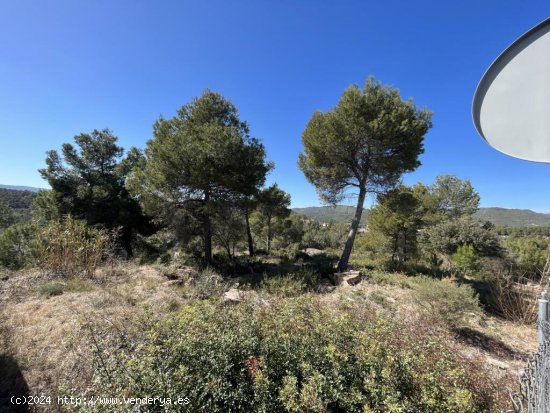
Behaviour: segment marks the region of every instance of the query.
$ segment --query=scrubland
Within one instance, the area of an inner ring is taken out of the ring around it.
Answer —
[[[189,397],[190,405],[175,407],[173,411],[379,411],[452,412],[498,411],[509,406],[509,392],[516,390],[518,377],[529,354],[536,350],[535,325],[510,322],[483,309],[471,285],[451,278],[439,279],[362,268],[359,281],[351,285],[324,274],[317,258],[303,258],[290,265],[274,258],[243,259],[253,272],[236,277],[218,275],[215,269],[200,270],[180,264],[139,265],[128,261],[103,265],[90,277],[57,277],[38,270],[4,273],[0,291],[3,324],[1,332],[5,363],[3,381],[11,381],[12,391],[30,395],[77,396]],[[113,406],[52,406],[39,406],[38,411],[112,411]],[[253,270],[266,264],[292,269],[286,273],[259,275]],[[132,408],[119,406],[117,412]]]

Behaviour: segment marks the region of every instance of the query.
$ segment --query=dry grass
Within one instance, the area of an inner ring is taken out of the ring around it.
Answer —
[[[59,387],[85,389],[90,380],[89,345],[83,338],[82,327],[85,322],[91,327],[104,327],[110,323],[130,326],[140,314],[139,306],[145,302],[155,313],[165,314],[178,309],[186,300],[177,287],[166,285],[166,279],[156,269],[146,266],[139,267],[128,265],[119,268],[115,277],[107,278],[107,274],[101,273],[83,289],[76,286],[66,289],[62,294],[47,298],[40,294],[39,286],[47,282],[65,282],[32,272],[18,274],[6,281],[0,281],[0,306],[3,310],[1,315],[3,320],[0,343],[5,352],[11,353],[17,362],[32,393],[56,396]]]
[[[532,324],[536,323],[538,310],[537,299],[541,293],[548,285],[547,276],[542,277],[537,281],[535,281],[525,275],[514,277],[510,275],[502,274],[493,282],[492,289],[492,295],[496,309],[505,319],[515,322],[525,324]]]

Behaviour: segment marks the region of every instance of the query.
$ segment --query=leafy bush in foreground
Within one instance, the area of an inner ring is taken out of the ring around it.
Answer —
[[[372,309],[364,304],[336,303],[328,305],[309,295],[301,297],[274,301],[267,305],[255,304],[251,301],[233,306],[224,306],[205,301],[196,302],[183,308],[178,317],[156,321],[149,317],[137,327],[133,334],[119,334],[117,340],[108,342],[100,337],[111,337],[89,327],[95,352],[95,387],[91,390],[94,394],[149,397],[189,397],[189,406],[142,406],[139,411],[250,412],[408,412],[412,413],[465,412],[498,412],[496,391],[489,378],[479,371],[473,362],[463,358],[420,325],[411,326],[374,318]],[[128,412],[136,406],[126,406]],[[93,406],[95,412],[102,406]]]
[[[434,321],[440,320],[445,321],[450,327],[459,327],[469,313],[476,313],[480,311],[479,301],[475,292],[471,286],[467,285],[462,285],[422,276],[413,278],[414,288],[414,299],[427,313]]]

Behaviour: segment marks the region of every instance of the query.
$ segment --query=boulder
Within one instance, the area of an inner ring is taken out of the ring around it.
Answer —
[[[241,290],[234,288],[232,288],[225,292],[222,297],[222,301],[225,303],[238,303],[243,301],[245,297],[245,292]]]
[[[307,256],[311,257],[323,254],[325,253],[325,251],[314,248],[306,248],[304,251]]]
[[[354,286],[361,282],[363,277],[360,271],[346,271],[348,272],[335,273],[336,280],[338,286],[345,287]]]
[[[328,293],[329,293],[333,292],[336,288],[336,286],[326,283],[324,283],[320,285],[319,284],[318,291],[323,294]]]

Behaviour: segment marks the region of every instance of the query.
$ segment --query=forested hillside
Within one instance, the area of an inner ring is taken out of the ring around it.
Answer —
[[[9,208],[11,212],[12,220],[15,222],[20,222],[29,219],[32,200],[36,197],[37,193],[26,190],[19,190],[0,188],[0,204],[3,204]]]
[[[481,221],[489,221],[498,226],[523,227],[550,227],[550,214],[538,213],[531,210],[519,209],[510,209],[495,207],[489,208],[480,208],[473,216]]]
[[[297,208],[293,208],[293,212],[308,218],[316,220],[320,222],[332,223],[349,223],[352,219],[353,215],[355,211],[355,207],[351,206],[338,205],[334,207],[328,206]],[[361,221],[363,225],[366,223],[367,210],[364,210]]]
[[[6,189],[22,191],[38,192],[43,189],[41,188],[26,186],[14,185],[10,185],[0,184],[0,189]]]
[[[32,201],[36,195],[36,193],[30,191],[24,190],[20,190],[6,189],[0,188],[0,202],[4,202],[10,208],[19,210],[24,209],[29,209]]]
[[[522,227],[550,227],[550,214],[540,213],[531,210],[517,209],[511,209],[496,207],[481,208],[473,215],[476,219],[483,222],[487,221],[492,222],[495,226]],[[294,212],[308,218],[322,222],[349,223],[352,219],[355,207],[339,205],[335,207],[328,206],[297,208],[293,208]],[[361,222],[365,226],[368,210],[365,209]]]

